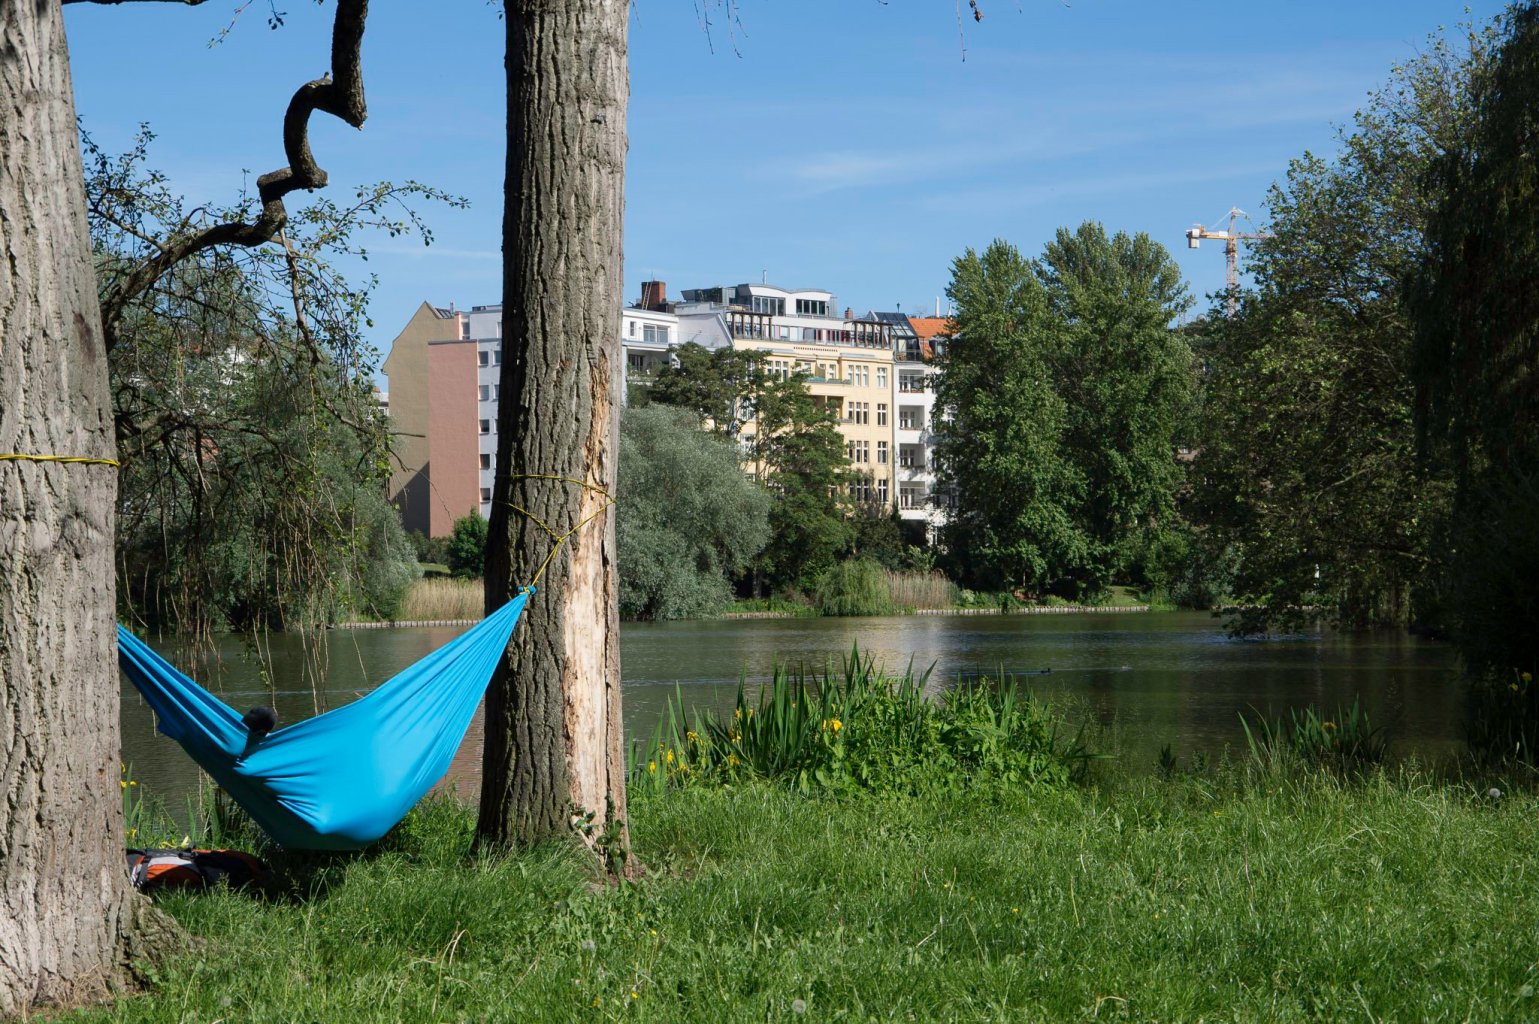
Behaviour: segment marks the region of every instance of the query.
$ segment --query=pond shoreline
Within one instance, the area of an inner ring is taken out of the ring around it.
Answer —
[[[1013,608],[922,608],[896,614],[918,616],[981,616],[1110,613],[1146,613],[1151,611],[1150,605],[1098,606],[1067,605],[1063,606],[1032,606]],[[473,626],[480,619],[451,619],[443,620],[360,621],[333,623],[331,629],[369,629]],[[769,611],[725,612],[715,617],[677,621],[767,620],[782,620],[806,618],[837,618],[837,616],[807,615],[789,612]]]

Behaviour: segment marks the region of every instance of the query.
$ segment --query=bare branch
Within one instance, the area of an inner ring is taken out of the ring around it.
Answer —
[[[289,219],[283,198],[295,190],[323,188],[329,176],[316,162],[307,139],[309,116],[317,110],[328,113],[354,127],[361,128],[367,115],[361,69],[361,44],[369,0],[338,0],[332,39],[332,73],[299,87],[290,102],[283,120],[283,143],[289,165],[260,177],[257,182],[261,211],[255,222],[233,221],[214,225],[197,232],[167,240],[157,252],[121,276],[101,299],[107,350],[115,346],[124,309],[178,263],[203,250],[222,245],[256,247],[275,240]],[[204,0],[153,0],[157,2],[200,3]],[[126,2],[122,0],[73,0],[77,2]]]

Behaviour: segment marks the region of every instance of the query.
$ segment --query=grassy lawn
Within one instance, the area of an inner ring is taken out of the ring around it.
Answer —
[[[1497,800],[1404,775],[1344,785],[1319,774],[1247,782],[1235,771],[1007,796],[805,796],[766,782],[638,794],[631,809],[636,853],[649,872],[644,882],[617,887],[599,883],[585,858],[564,845],[503,858],[470,855],[471,813],[450,803],[425,804],[379,848],[358,857],[285,864],[295,893],[271,902],[236,893],[167,897],[160,903],[204,944],[168,967],[154,993],[63,1018],[74,1021],[716,1021],[813,1020],[1504,1021],[1538,1016],[1539,799],[1520,793]]]

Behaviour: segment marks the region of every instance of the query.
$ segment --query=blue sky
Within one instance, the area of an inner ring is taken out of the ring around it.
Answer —
[[[1221,245],[1186,250],[1182,233],[1195,221],[1214,223],[1234,204],[1264,221],[1265,189],[1303,151],[1331,152],[1334,133],[1397,62],[1413,54],[1434,30],[1466,19],[1463,0],[1290,0],[1263,4],[1182,0],[979,0],[986,19],[958,26],[954,0],[741,0],[735,27],[715,10],[709,34],[692,0],[637,0],[632,16],[625,300],[635,300],[642,280],[659,276],[671,289],[767,279],[787,287],[826,287],[854,309],[932,310],[958,253],[1001,236],[1034,255],[1057,228],[1096,218],[1113,230],[1146,231],[1169,247],[1199,297],[1223,286]],[[378,275],[370,339],[382,350],[421,300],[464,305],[498,301],[503,135],[502,24],[485,2],[374,3],[363,53],[370,117],[362,134],[319,115],[312,121],[314,149],[336,186],[412,178],[471,199],[468,211],[428,208],[435,244],[379,238],[366,269]],[[196,201],[228,201],[243,182],[283,164],[278,123],[292,89],[327,69],[330,6],[281,0],[287,25],[270,32],[257,0],[218,47],[207,45],[231,19],[234,0],[212,0],[195,9],[172,4],[66,7],[78,110],[101,145],[123,149],[142,120],[158,133],[151,160]],[[1471,16],[1484,20],[1502,5],[1476,1]]]

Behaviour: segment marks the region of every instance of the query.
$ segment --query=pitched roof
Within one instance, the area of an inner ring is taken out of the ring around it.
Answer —
[[[928,341],[939,335],[946,335],[950,333],[948,327],[951,322],[950,317],[916,317],[910,316],[908,320],[913,329],[922,341]]]

